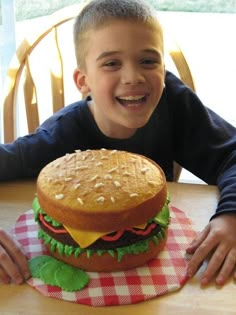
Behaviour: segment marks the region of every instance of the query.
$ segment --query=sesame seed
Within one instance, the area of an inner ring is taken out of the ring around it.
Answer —
[[[81,186],[81,185],[82,184],[78,183],[74,186],[74,190],[75,190]]]
[[[122,175],[127,176],[131,176],[131,173],[127,171],[126,171],[122,173],[124,174]]]
[[[55,197],[57,200],[60,200],[64,198],[64,194],[56,194]]]
[[[88,169],[88,166],[87,165],[81,165],[83,166],[78,166],[74,169],[78,170],[81,170]]]
[[[67,182],[68,182],[72,180],[72,178],[70,177],[68,177],[64,179],[66,183]]]
[[[112,150],[110,153],[111,155],[116,153],[118,151],[116,150]]]
[[[155,182],[152,181],[148,181],[148,184],[152,186],[155,186]]]
[[[97,179],[98,175],[94,175],[90,180],[91,181],[93,181]]]
[[[136,197],[139,195],[136,193],[131,193],[130,196],[131,198]]]
[[[115,167],[107,171],[110,173],[111,173],[117,170],[118,168],[119,167]]]
[[[104,177],[104,179],[112,179],[112,175],[110,174],[105,174]]]
[[[94,186],[94,188],[98,188],[106,186],[104,184],[100,182],[101,183],[96,183]]]
[[[115,188],[116,187],[121,187],[121,185],[119,181],[114,181]]]
[[[82,206],[84,204],[83,200],[81,198],[77,198],[77,200]]]
[[[142,173],[145,173],[150,170],[148,167],[143,167],[141,170]]]
[[[106,199],[102,196],[101,196],[97,198],[97,202],[99,202],[103,203],[105,200]]]
[[[67,153],[65,156],[65,159],[68,161],[74,157],[74,155],[72,154]]]

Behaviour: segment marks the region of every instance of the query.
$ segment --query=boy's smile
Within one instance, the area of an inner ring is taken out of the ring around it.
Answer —
[[[163,59],[163,47],[161,31],[157,26],[148,26],[134,21],[118,20],[114,20],[99,29],[88,32],[88,39],[85,60],[86,69],[84,71],[78,70],[75,80],[79,89],[83,92],[90,92],[93,101],[90,108],[96,122],[101,131],[107,136],[115,138],[127,138],[133,135],[137,129],[145,125],[149,119],[160,99],[163,90],[165,73]]]

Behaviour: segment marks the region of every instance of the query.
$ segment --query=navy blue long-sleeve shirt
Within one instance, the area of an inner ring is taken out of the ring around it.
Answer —
[[[173,180],[173,161],[177,162],[182,166],[209,184],[216,184],[220,192],[220,199],[216,210],[217,214],[225,212],[236,212],[236,129],[211,110],[204,106],[196,95],[176,77],[167,71],[164,91],[160,101],[151,117],[146,125],[136,131],[134,135],[128,139],[115,139],[105,136],[98,128],[88,107],[88,99],[77,102],[67,106],[49,118],[32,134],[19,138],[11,144],[0,145],[0,180],[32,177],[37,176],[40,170],[49,162],[67,153],[73,152],[77,149],[83,150],[104,148],[125,150],[142,154],[154,160],[162,167],[168,180]]]

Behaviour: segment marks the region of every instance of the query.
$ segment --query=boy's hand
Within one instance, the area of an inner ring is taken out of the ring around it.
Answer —
[[[7,283],[12,282],[18,284],[20,284],[30,277],[30,271],[29,271],[27,259],[20,244],[12,238],[10,234],[0,228],[0,283]]]
[[[205,258],[206,259],[211,253],[210,259],[201,279],[201,283],[204,285],[208,284],[211,279],[216,275],[216,285],[223,285],[232,273],[233,272],[234,279],[236,279],[236,214],[223,214],[213,219],[198,236],[187,249],[187,253],[193,254],[188,267],[188,274],[191,278],[195,273]]]

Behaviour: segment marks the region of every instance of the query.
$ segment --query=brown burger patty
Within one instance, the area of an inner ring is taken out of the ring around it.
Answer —
[[[100,250],[111,250],[116,248],[128,246],[143,240],[149,239],[149,238],[158,234],[161,230],[161,226],[157,224],[156,223],[156,227],[154,228],[146,235],[145,236],[136,234],[128,230],[126,230],[118,240],[112,241],[108,241],[104,240],[101,238],[94,242],[94,243],[87,247],[87,249]],[[41,223],[42,222],[39,222],[40,228],[50,236],[59,242],[70,246],[77,247],[79,246],[70,235],[69,233],[56,233],[52,231]],[[114,236],[115,232],[114,233],[110,233],[109,236]],[[148,228],[149,224],[148,224],[145,230]],[[55,226],[54,229],[56,229]]]

